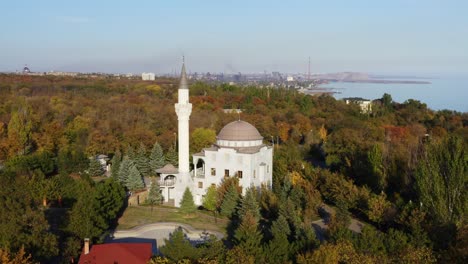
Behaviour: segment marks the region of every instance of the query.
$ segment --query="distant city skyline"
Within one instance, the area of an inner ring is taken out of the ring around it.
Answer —
[[[412,0],[378,1],[365,0],[349,1],[244,1],[142,1],[38,1],[25,0],[21,1],[4,1],[0,2],[2,33],[0,37],[0,71],[22,70],[26,63],[34,71],[60,71],[138,73],[145,72],[170,73],[179,69],[182,55],[186,56],[188,70],[192,72],[222,72],[226,73],[275,71],[295,73],[307,73],[308,60],[311,56],[311,74],[320,73],[350,71],[389,74],[427,75],[450,74],[468,74],[468,17],[465,13],[468,8],[468,1],[422,1]]]

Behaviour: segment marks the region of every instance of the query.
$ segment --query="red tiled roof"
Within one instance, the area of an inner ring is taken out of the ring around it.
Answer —
[[[111,243],[109,244],[105,244],[95,245],[91,247],[89,254],[82,253],[80,257],[79,264],[116,264],[114,263],[123,264],[146,264],[150,259],[152,255],[152,243]]]

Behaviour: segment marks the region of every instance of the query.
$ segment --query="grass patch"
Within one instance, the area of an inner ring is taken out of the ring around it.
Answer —
[[[123,230],[132,228],[141,225],[159,222],[177,222],[190,225],[197,229],[206,230],[211,230],[225,233],[226,227],[229,221],[225,218],[217,217],[216,221],[214,217],[198,211],[195,213],[188,216],[178,211],[177,209],[164,207],[155,206],[151,212],[151,207],[135,206],[128,206],[122,216],[118,221],[117,230]]]

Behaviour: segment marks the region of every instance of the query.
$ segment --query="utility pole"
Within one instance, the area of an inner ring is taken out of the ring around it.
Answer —
[[[310,82],[310,66],[311,60],[309,55],[308,64],[308,77],[307,77]]]

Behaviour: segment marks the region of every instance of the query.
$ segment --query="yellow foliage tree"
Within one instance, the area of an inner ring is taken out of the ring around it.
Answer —
[[[328,136],[326,128],[325,129],[324,125],[322,125],[319,130],[319,134],[320,138],[323,142],[326,142],[327,138],[327,134]]]
[[[30,264],[35,263],[30,259],[32,258],[30,254],[29,255],[25,252],[24,247],[21,247],[19,251],[15,254],[13,255],[7,250],[0,248],[0,262],[3,264]]]

